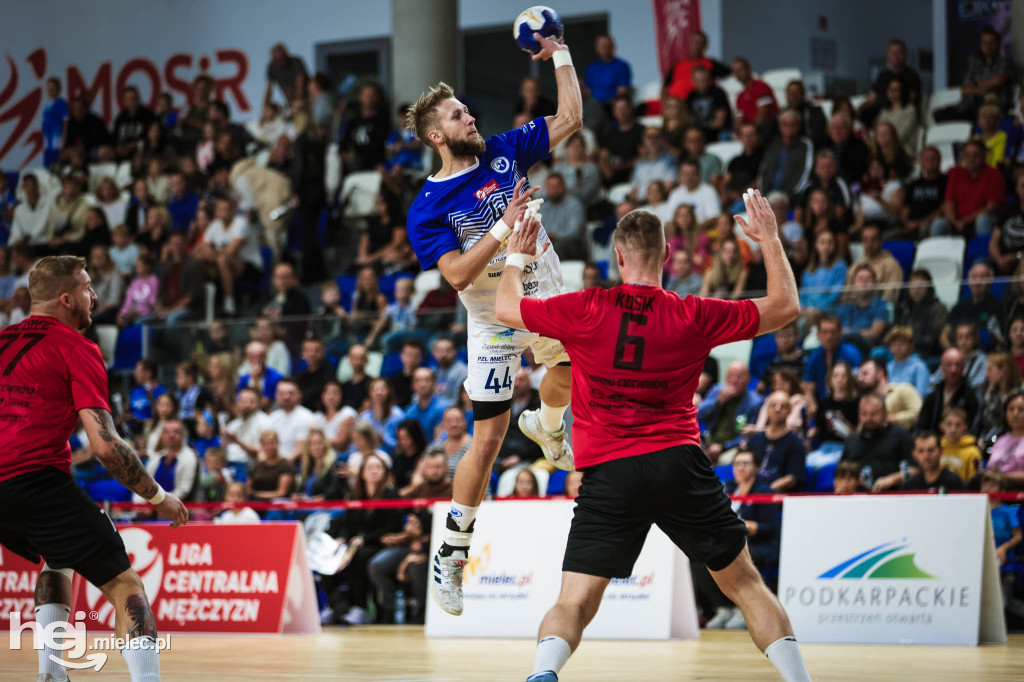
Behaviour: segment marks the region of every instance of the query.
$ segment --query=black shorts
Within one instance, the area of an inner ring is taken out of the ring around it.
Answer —
[[[41,470],[20,475],[0,482],[0,545],[34,563],[43,558],[52,569],[72,568],[95,586],[101,586],[131,567],[123,542],[111,520],[97,503],[90,499],[72,476],[51,466]]]
[[[705,564],[712,570],[723,570],[740,554],[746,544],[747,528],[732,509],[730,500],[704,453],[696,445],[682,445],[644,455],[613,460],[585,469],[570,531],[562,570],[609,578],[628,578],[652,525],[656,524],[693,562]]]

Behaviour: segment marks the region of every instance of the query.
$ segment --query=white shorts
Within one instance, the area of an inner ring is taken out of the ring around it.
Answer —
[[[536,361],[550,367],[570,361],[561,342],[528,331],[511,328],[485,320],[481,321],[471,312],[468,319],[467,332],[468,375],[464,385],[471,400],[482,402],[511,401],[515,377],[521,365],[521,354],[530,347]],[[565,292],[557,257],[550,248],[543,256],[529,266],[523,278],[528,297],[547,298]]]

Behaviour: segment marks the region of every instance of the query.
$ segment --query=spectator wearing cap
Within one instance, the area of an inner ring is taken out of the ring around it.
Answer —
[[[772,89],[764,81],[754,78],[751,66],[748,60],[743,57],[734,57],[731,66],[732,74],[743,86],[743,90],[738,94],[736,102],[737,113],[734,124],[734,130],[738,130],[739,125],[744,122],[754,123],[762,133],[766,135],[774,125],[775,119],[779,112],[779,108]],[[799,132],[799,114],[798,117],[797,129]]]
[[[911,327],[899,325],[892,328],[886,335],[884,341],[893,357],[886,364],[886,369],[890,380],[894,383],[904,383],[914,386],[921,397],[929,392],[930,373],[926,363],[914,352],[914,336]]]
[[[21,186],[24,192],[26,199],[15,207],[7,246],[22,244],[33,246],[46,244],[53,230],[53,199],[42,195],[39,182],[36,176],[27,172],[21,179]]]
[[[597,59],[588,65],[584,73],[584,82],[589,89],[593,98],[605,104],[609,103],[617,95],[630,95],[632,88],[632,74],[630,66],[626,61],[616,56],[616,47],[614,39],[609,35],[599,35],[595,40],[595,51],[597,55]]]
[[[965,362],[963,354],[957,348],[949,348],[943,353],[940,365],[943,377],[942,382],[933,389],[925,398],[917,423],[918,430],[935,432],[939,430],[944,412],[949,407],[959,407],[966,412],[969,424],[973,427],[979,410],[979,403],[975,392],[964,379]]]
[[[930,229],[931,236],[940,236],[953,234],[963,236],[991,234],[994,230],[1006,199],[1005,181],[1001,172],[985,163],[987,151],[984,143],[978,140],[970,140],[963,144],[961,152],[961,165],[949,170],[942,217],[932,222]]]
[[[922,408],[921,394],[909,383],[890,383],[885,363],[877,358],[869,358],[859,367],[857,381],[863,394],[873,393],[883,399],[889,421],[898,424],[909,431],[913,430]]]
[[[778,123],[780,134],[767,145],[759,172],[759,184],[762,191],[780,191],[785,193],[792,199],[800,194],[807,188],[814,163],[814,148],[809,138],[800,135],[800,114],[791,110],[786,110],[779,116]]]
[[[870,223],[865,225],[862,231],[862,244],[864,249],[862,258],[852,264],[848,272],[845,287],[852,287],[855,274],[860,266],[865,265],[870,267],[879,285],[889,285],[880,287],[879,296],[884,300],[893,304],[898,300],[904,275],[902,267],[889,251],[882,248],[883,243],[881,227]],[[846,301],[852,300],[854,293],[848,289],[844,297]]]

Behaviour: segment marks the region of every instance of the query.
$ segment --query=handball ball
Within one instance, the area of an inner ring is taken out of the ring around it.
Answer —
[[[564,32],[564,26],[557,12],[552,8],[545,6],[534,6],[521,13],[514,22],[513,33],[516,42],[521,49],[532,54],[537,54],[541,49],[541,45],[532,34],[536,32],[547,38],[562,39]]]

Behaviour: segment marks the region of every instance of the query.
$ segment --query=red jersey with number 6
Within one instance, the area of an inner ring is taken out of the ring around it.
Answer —
[[[520,313],[528,330],[561,341],[570,356],[572,371],[573,448],[577,469],[620,458],[642,455],[683,444],[701,444],[693,399],[707,355],[714,346],[754,337],[760,325],[760,315],[753,301],[729,301],[691,296],[684,298],[658,287],[627,284],[607,290],[597,288],[543,299],[523,298]]]
[[[78,421],[78,411],[91,408],[109,409],[107,372],[98,346],[67,325],[52,317],[32,315],[20,323],[0,329],[0,481],[51,466],[70,474],[71,453],[68,441]]]

